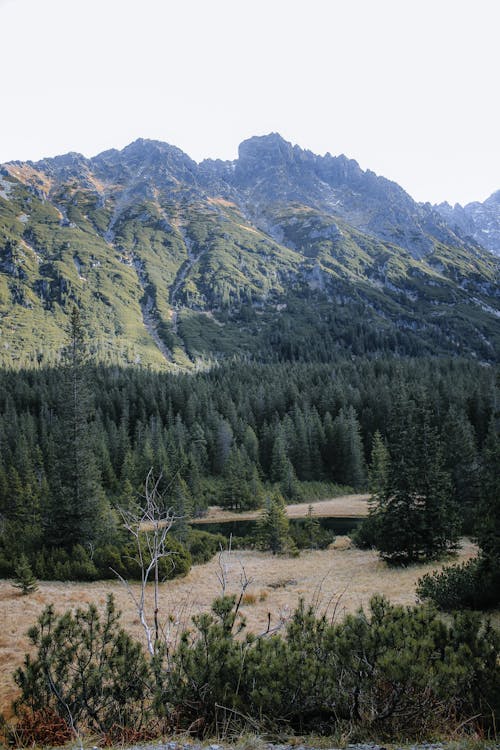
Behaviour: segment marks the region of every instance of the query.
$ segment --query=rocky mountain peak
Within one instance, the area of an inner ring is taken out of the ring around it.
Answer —
[[[267,135],[251,137],[241,143],[238,150],[239,160],[239,164],[243,166],[253,162],[259,162],[259,163],[271,161],[276,162],[292,162],[294,147],[277,133],[271,133]]]
[[[471,202],[464,206],[457,204],[452,208],[448,203],[442,203],[435,207],[448,224],[463,236],[472,238],[478,243],[496,255],[500,257],[500,189],[491,195],[483,202]]]
[[[484,202],[484,205],[489,206],[496,207],[500,207],[500,190],[499,190],[495,192]]]
[[[197,164],[186,154],[180,149],[164,142],[140,138],[120,150],[111,150],[103,152],[92,159],[93,168],[100,179],[130,187],[151,185],[160,188],[180,183],[191,186],[197,183]]]

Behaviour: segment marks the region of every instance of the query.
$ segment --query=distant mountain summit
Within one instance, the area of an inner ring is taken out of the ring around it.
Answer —
[[[435,207],[448,224],[463,235],[473,238],[476,242],[496,255],[500,257],[500,189],[483,202],[472,202],[462,207],[459,203],[452,207],[447,203],[441,203]]]
[[[103,361],[186,368],[240,354],[269,358],[326,360],[343,353],[461,354],[491,361],[499,357],[499,263],[481,238],[485,235],[492,251],[498,226],[498,193],[483,204],[470,204],[463,209],[416,203],[400,186],[367,170],[345,156],[315,155],[273,133],[244,140],[235,161],[206,160],[198,164],[178,148],[158,141],[139,139],[122,150],[111,149],[89,159],[74,153],[34,162],[11,162],[0,167],[0,363],[20,365],[57,361],[69,309],[76,303],[86,315],[95,356]]]

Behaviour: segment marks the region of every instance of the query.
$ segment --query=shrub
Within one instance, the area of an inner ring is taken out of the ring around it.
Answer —
[[[85,729],[105,735],[117,726],[139,729],[149,716],[147,703],[150,671],[140,645],[132,640],[118,624],[120,614],[115,609],[113,598],[109,595],[103,619],[94,605],[58,616],[51,605],[39,616],[38,623],[27,632],[31,642],[37,649],[36,657],[26,655],[23,667],[18,669],[14,676],[22,694],[13,706],[20,719],[21,728],[33,726],[37,716],[58,717],[61,731],[68,725],[75,731]]]
[[[157,720],[197,734],[213,734],[221,720],[236,731],[258,726],[260,731],[291,731],[325,733],[349,731],[350,736],[407,737],[418,739],[457,730],[466,723],[469,729],[483,734],[494,727],[500,713],[500,636],[475,613],[461,612],[447,625],[431,606],[402,607],[392,605],[380,595],[372,598],[368,612],[361,610],[334,624],[301,601],[283,633],[240,636],[246,625],[233,596],[215,600],[211,612],[193,617],[193,628],[182,633],[178,649],[172,653],[160,646],[148,665],[142,651],[117,625],[118,618],[110,598],[102,623],[94,606],[57,618],[49,606],[29,634],[38,651],[36,658],[26,657],[24,667],[14,675],[22,693],[15,709],[23,727],[32,728],[35,715],[57,717],[75,730],[88,729],[108,738],[140,737],[145,728],[150,731],[153,711]]]
[[[351,535],[352,542],[360,549],[371,549],[376,548],[377,542],[379,535],[379,520],[376,514],[371,513],[371,514],[364,518],[357,528]]]
[[[200,731],[209,733],[214,730],[221,705],[229,717],[240,717],[242,729],[246,722],[258,722],[262,731],[276,731],[285,727],[299,731],[332,732],[344,726],[364,734],[419,737],[452,729],[472,716],[485,726],[499,708],[500,674],[497,660],[500,646],[499,635],[472,613],[461,613],[448,627],[431,607],[395,607],[382,597],[376,595],[371,602],[369,612],[360,611],[333,625],[301,603],[287,626],[286,638],[279,634],[265,638],[256,638],[250,634],[243,639],[235,637],[235,599],[226,597],[214,603],[212,613],[193,618],[196,631],[183,633],[180,649],[169,664],[168,679],[165,674],[161,702],[174,707],[182,729],[201,718]]]
[[[75,580],[90,581],[99,579],[99,573],[87,550],[82,545],[77,545],[69,551],[59,548],[41,548],[35,555],[32,565],[35,576],[42,580],[60,580],[64,581]]]
[[[445,611],[452,611],[466,608],[473,609],[487,609],[498,605],[500,598],[500,572],[495,567],[490,565],[488,558],[481,557],[458,564],[444,567],[441,571],[424,575],[418,582],[416,592],[419,599],[432,601],[436,606]]]
[[[165,548],[168,554],[160,559],[158,567],[159,571],[159,579],[163,581],[186,575],[189,571],[191,566],[191,556],[187,548],[178,540],[172,536],[168,535],[165,542]],[[140,580],[141,576],[141,568],[138,562],[136,561],[137,551],[134,543],[130,543],[125,547],[121,556],[121,560],[127,574],[124,577],[136,580]],[[148,557],[147,547],[144,545],[143,552],[145,564],[149,563],[150,557]]]
[[[332,531],[322,528],[319,521],[315,517],[306,516],[306,519],[300,519],[290,524],[290,535],[297,549],[326,549],[335,539],[335,535]]]
[[[187,543],[187,547],[191,555],[193,564],[200,564],[209,561],[221,548],[224,549],[227,547],[227,539],[221,534],[215,534],[201,530],[195,529],[190,529],[188,534]]]
[[[37,590],[38,586],[36,579],[33,574],[32,570],[26,555],[22,554],[15,568],[15,578],[13,584],[13,586],[20,589],[23,595],[27,595]]]

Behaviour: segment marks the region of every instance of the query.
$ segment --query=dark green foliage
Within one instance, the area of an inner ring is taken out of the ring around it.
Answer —
[[[475,726],[485,729],[500,709],[499,636],[473,615],[458,615],[448,627],[430,608],[393,606],[381,597],[373,597],[368,614],[361,611],[334,625],[301,603],[287,626],[286,636],[234,638],[245,623],[235,621],[237,610],[234,597],[215,601],[212,613],[194,617],[195,631],[184,633],[180,647],[169,662],[168,679],[165,673],[160,703],[174,707],[182,728],[197,723],[200,732],[210,734],[218,720],[231,718],[232,726],[243,728],[257,722],[261,731],[277,731],[284,727],[301,732],[329,733],[347,726],[358,736],[427,737],[437,731],[443,733],[474,717]]]
[[[388,441],[390,450],[383,460],[386,464],[376,480],[383,483],[375,497],[371,515],[376,517],[376,521],[371,520],[370,533],[376,532],[375,545],[385,560],[398,564],[436,558],[456,549],[458,534],[458,517],[452,499],[450,478],[445,470],[441,447],[437,430],[432,424],[429,406],[423,400],[419,403],[408,398],[403,390],[396,397],[392,412]]]
[[[262,505],[263,497],[263,489],[257,467],[250,459],[244,446],[238,448],[232,447],[223,471],[224,482],[220,504],[225,508],[239,511],[255,509]]]
[[[229,723],[235,731],[258,727],[260,731],[332,733],[348,730],[351,736],[419,739],[451,733],[467,723],[469,730],[484,733],[494,729],[500,710],[500,635],[473,613],[460,613],[447,625],[431,607],[397,607],[378,595],[372,598],[368,612],[361,610],[336,622],[301,602],[286,626],[286,632],[244,635],[245,621],[239,613],[240,599],[226,596],[214,601],[211,612],[194,616],[192,628],[182,633],[177,650],[159,648],[149,664],[140,647],[120,627],[111,596],[101,618],[94,605],[58,616],[48,606],[29,635],[37,654],[25,657],[25,665],[14,674],[21,693],[15,704],[16,713],[59,717],[74,729],[110,736],[116,727],[138,731],[159,716],[174,728],[212,736],[219,723]]]
[[[110,544],[122,559],[125,545],[116,508],[135,508],[148,470],[164,476],[165,501],[177,509],[182,518],[173,532],[185,541],[190,514],[199,515],[208,505],[223,504],[241,509],[256,505],[275,479],[287,500],[327,498],[330,486],[344,478],[357,482],[377,429],[389,451],[400,439],[398,424],[408,436],[405,462],[418,467],[417,457],[411,457],[412,435],[419,425],[407,415],[394,420],[394,430],[386,419],[396,392],[403,387],[412,397],[417,414],[420,402],[426,402],[429,441],[445,456],[457,455],[460,430],[446,431],[444,424],[452,409],[467,433],[477,436],[477,462],[485,466],[488,428],[495,400],[494,370],[459,360],[339,360],[332,364],[266,364],[233,362],[193,375],[155,373],[147,370],[99,367],[83,362],[73,380],[69,367],[16,372],[0,370],[0,570],[4,576],[13,574],[13,561],[26,554],[37,578],[72,576],[72,548],[82,546],[87,560],[78,552],[80,575],[90,580],[110,567],[98,562]],[[471,487],[471,461],[459,462],[451,482],[452,500],[457,508],[456,488]],[[71,394],[72,382],[82,395],[73,408],[62,392]],[[428,463],[437,478],[444,463],[434,458]],[[480,507],[467,500],[467,506],[476,518]],[[488,480],[482,468],[478,473],[479,485]],[[63,437],[76,428],[77,441]],[[492,492],[484,494],[486,504],[494,502]],[[412,469],[421,485],[422,473]]]
[[[37,581],[34,575],[26,555],[22,554],[19,559],[15,567],[15,577],[13,582],[13,586],[20,589],[20,590],[23,595],[27,595],[37,590],[38,586]]]
[[[382,533],[382,524],[380,515],[373,509],[366,518],[364,518],[356,530],[351,535],[352,542],[361,549],[372,549],[376,548]]]
[[[158,572],[160,581],[164,581],[172,579],[179,576],[183,576],[187,574],[191,566],[191,556],[186,546],[169,533],[165,541],[165,556],[160,559],[158,563]],[[136,548],[133,544],[125,545],[121,558],[122,564],[125,568],[126,572],[126,577],[135,580],[141,580],[141,567],[136,560],[137,554]],[[151,560],[145,541],[143,547],[143,559],[146,567]]]
[[[425,575],[418,583],[417,592],[420,598],[432,600],[439,607],[446,610],[452,610],[464,608],[485,609],[498,606],[500,602],[500,481],[499,477],[500,455],[500,442],[495,426],[491,422],[483,450],[482,481],[482,497],[480,505],[480,513],[476,523],[478,541],[480,549],[478,558],[459,565],[445,567],[441,572]]]
[[[284,497],[278,491],[274,491],[265,497],[263,510],[257,520],[256,529],[256,542],[257,548],[263,551],[271,551],[273,555],[287,553],[295,553],[295,546],[290,535],[289,521],[286,512]]]
[[[341,409],[332,426],[333,453],[332,460],[334,474],[340,483],[351,486],[358,489],[364,485],[366,477],[365,460],[359,425],[354,408],[352,406],[346,409]]]
[[[386,445],[379,430],[377,430],[373,437],[371,449],[371,458],[369,470],[369,482],[368,484],[370,492],[375,495],[384,491],[387,481],[390,458],[388,450]]]
[[[455,407],[450,409],[442,425],[441,433],[444,437],[443,444],[443,454],[445,467],[450,475],[452,486],[452,497],[464,532],[470,534],[474,531],[474,521],[476,517],[480,500],[480,465],[475,434],[470,422],[465,414]]]
[[[43,520],[45,541],[48,546],[70,549],[76,545],[96,542],[101,534],[106,533],[104,517],[106,513],[106,501],[102,488],[95,454],[92,449],[90,423],[93,410],[92,396],[83,323],[78,309],[74,306],[70,318],[70,328],[62,366],[59,372],[60,378],[56,408],[60,417],[54,437],[54,445],[49,468],[51,491],[46,513]]]
[[[57,617],[52,606],[47,607],[38,619],[38,624],[29,631],[30,642],[37,649],[35,657],[27,655],[23,667],[16,671],[15,680],[22,693],[15,705],[16,713],[27,708],[33,712],[51,710],[67,721],[74,731],[87,730],[93,733],[108,734],[115,726],[139,729],[148,719],[148,698],[150,682],[150,671],[140,645],[132,640],[119,625],[119,614],[110,595],[103,617],[93,605]]]
[[[227,546],[227,538],[221,534],[215,534],[196,529],[191,529],[188,534],[187,545],[193,564],[198,564],[207,562],[219,552]]]
[[[306,516],[303,520],[299,519],[289,526],[290,534],[297,549],[324,549],[335,540],[333,532],[322,528],[318,519],[314,517],[312,505],[310,505]]]
[[[238,617],[235,597],[224,597],[214,601],[211,613],[206,613],[193,617],[196,636],[187,631],[182,634],[180,645],[169,662],[169,671],[159,676],[160,690],[157,700],[159,709],[172,706],[183,726],[195,722],[202,731],[210,731],[215,713],[218,705],[231,707],[241,677],[246,647],[245,642],[239,642],[235,637],[245,626],[245,621]]]
[[[487,605],[493,591],[488,594],[488,581],[482,578],[477,558],[463,563],[445,567],[439,572],[425,575],[419,580],[416,591],[418,597],[422,600],[430,600],[442,610],[451,611],[467,608],[474,609],[484,609]]]
[[[479,520],[477,524],[477,538],[481,551],[481,555],[485,565],[497,579],[500,575],[500,447],[500,436],[497,425],[491,421],[484,445],[481,475],[481,484],[482,494]]]

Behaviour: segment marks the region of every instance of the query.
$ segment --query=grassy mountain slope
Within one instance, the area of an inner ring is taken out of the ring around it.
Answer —
[[[247,352],[257,357],[330,358],[337,350],[419,353],[460,353],[486,360],[497,359],[500,341],[499,324],[498,259],[454,233],[432,209],[415,204],[398,186],[361,169],[344,157],[315,157],[273,135],[241,144],[239,159],[234,163],[207,162],[197,165],[178,149],[156,142],[138,141],[120,152],[112,150],[90,160],[73,153],[34,164],[14,162],[3,166],[0,177],[0,364],[17,366],[56,362],[64,339],[67,317],[73,303],[83,310],[96,358],[106,362],[139,363],[157,368],[195,367],[225,356]]]

